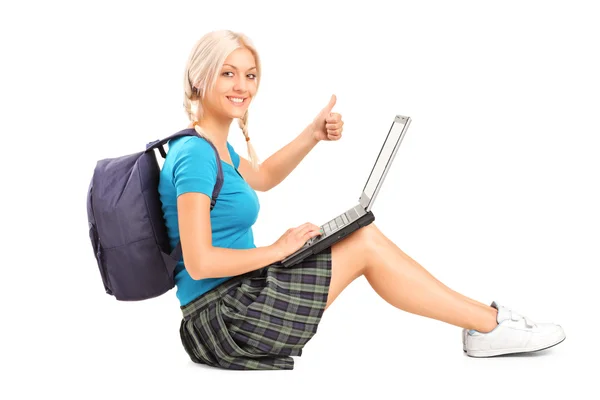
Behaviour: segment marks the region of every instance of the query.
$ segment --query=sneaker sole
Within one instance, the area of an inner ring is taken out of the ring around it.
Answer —
[[[541,351],[555,346],[563,342],[566,338],[566,336],[558,341],[550,345],[543,347],[539,348],[517,349],[501,349],[493,350],[471,351],[465,351],[468,356],[478,358],[492,357],[502,355],[524,353]]]

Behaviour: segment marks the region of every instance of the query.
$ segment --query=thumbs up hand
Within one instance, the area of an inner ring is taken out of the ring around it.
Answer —
[[[329,141],[339,140],[341,137],[344,123],[341,118],[341,114],[332,112],[332,110],[336,102],[336,96],[332,95],[329,104],[322,109],[311,124],[311,128],[314,139],[318,141],[324,140]]]

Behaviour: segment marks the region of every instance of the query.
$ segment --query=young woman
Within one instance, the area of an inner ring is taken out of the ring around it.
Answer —
[[[560,325],[537,323],[494,302],[488,306],[457,293],[440,282],[387,238],[373,223],[353,233],[334,245],[290,268],[284,268],[275,264],[304,245],[308,239],[320,234],[320,227],[308,223],[289,229],[271,246],[255,247],[252,228],[260,208],[256,191],[268,191],[283,181],[319,141],[341,139],[344,124],[340,114],[332,112],[335,96],[295,139],[261,164],[251,144],[248,129],[248,109],[258,90],[261,76],[260,58],[250,39],[242,34],[225,30],[208,33],[197,42],[191,52],[184,73],[184,107],[191,124],[186,127],[199,135],[172,140],[162,168],[159,189],[170,239],[173,246],[181,239],[183,258],[175,272],[177,294],[183,315],[180,332],[183,347],[194,362],[227,369],[293,369],[293,356],[300,356],[304,345],[313,337],[324,312],[343,290],[357,277],[365,276],[371,286],[385,301],[402,310],[448,323],[463,328],[463,349],[469,356],[480,357],[541,350],[556,345],[566,338]],[[236,118],[246,140],[249,159],[239,156],[228,140],[230,124]],[[219,165],[225,181],[212,211],[211,199]]]

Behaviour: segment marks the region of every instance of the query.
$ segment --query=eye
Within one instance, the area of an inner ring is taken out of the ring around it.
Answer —
[[[255,74],[250,74],[249,73],[249,77],[250,75],[253,77],[250,79],[255,80],[257,78]],[[229,74],[233,74],[233,72],[232,71],[228,71],[222,74],[224,75]]]

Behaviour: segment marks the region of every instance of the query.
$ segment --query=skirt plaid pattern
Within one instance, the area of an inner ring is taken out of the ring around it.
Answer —
[[[287,268],[275,264],[229,279],[181,308],[183,315],[180,327],[182,345],[193,362],[226,369],[247,370],[261,370],[294,369],[293,356],[301,356],[303,347],[315,334],[326,305],[331,277],[331,247],[311,256],[294,266]]]

